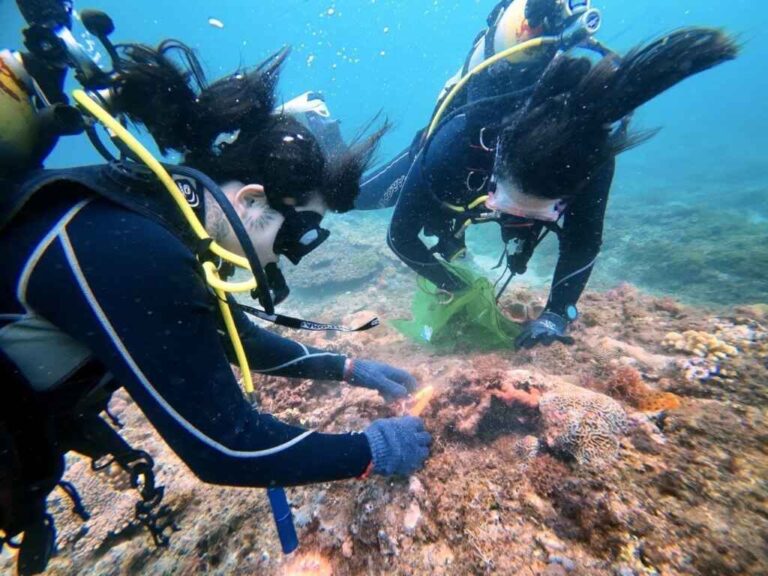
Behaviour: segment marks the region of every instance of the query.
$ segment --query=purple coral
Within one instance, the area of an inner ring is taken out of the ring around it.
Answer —
[[[628,422],[626,414],[620,405],[608,396],[577,387],[564,387],[542,395],[540,402],[540,407],[547,445],[554,450],[573,457],[579,464],[599,468],[613,460],[618,456],[619,440],[626,430]]]

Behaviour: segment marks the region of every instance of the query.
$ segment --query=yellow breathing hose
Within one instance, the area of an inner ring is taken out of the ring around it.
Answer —
[[[171,195],[196,235],[202,240],[212,240],[195,213],[189,205],[170,174],[136,138],[83,90],[74,90],[73,97],[77,103],[100,122],[128,147],[155,175]],[[251,394],[254,388],[248,361],[230,308],[226,299],[226,293],[250,291],[258,286],[254,277],[246,282],[232,283],[226,282],[219,277],[217,267],[211,262],[204,262],[203,266],[207,282],[217,295],[221,312],[242,373],[243,385],[246,393]],[[209,249],[219,257],[243,269],[251,270],[247,259],[231,252],[212,241]]]
[[[208,282],[216,294],[221,312],[228,334],[233,345],[236,356],[241,370],[244,390],[248,394],[254,393],[254,387],[250,371],[248,360],[238,333],[231,310],[226,298],[226,292],[219,287],[212,284],[210,280],[215,278],[218,282],[222,282],[218,276],[218,271],[212,262],[204,262],[203,265]]]
[[[446,96],[440,106],[437,112],[432,120],[426,133],[426,138],[431,137],[448,108],[458,94],[465,86],[473,76],[481,72],[492,65],[501,60],[509,58],[521,52],[535,49],[552,44],[557,44],[560,40],[558,37],[546,36],[529,40],[500,52],[479,64],[458,81]]]

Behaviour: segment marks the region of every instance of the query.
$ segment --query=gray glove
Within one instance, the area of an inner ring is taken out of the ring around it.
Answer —
[[[387,401],[407,396],[418,384],[414,377],[405,371],[379,362],[358,359],[354,360],[348,359],[347,369],[345,371],[345,379],[349,384],[377,391]]]
[[[528,322],[523,329],[521,333],[517,338],[515,344],[517,348],[531,348],[539,344],[548,346],[557,341],[570,345],[574,344],[574,339],[566,334],[568,323],[566,319],[552,312],[546,311],[538,319]]]
[[[429,447],[432,440],[431,435],[425,430],[422,419],[410,416],[374,421],[364,432],[369,442],[372,455],[373,467],[373,473],[385,476],[398,475],[407,476],[422,468],[425,461],[429,455]]]

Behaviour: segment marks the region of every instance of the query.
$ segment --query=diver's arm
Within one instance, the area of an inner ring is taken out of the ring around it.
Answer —
[[[239,334],[251,368],[254,372],[275,376],[319,379],[341,381],[343,379],[346,356],[310,347],[279,335],[262,328],[249,319],[243,311],[234,307],[232,311]],[[231,361],[236,364],[236,358],[228,337],[224,337],[224,344]]]
[[[439,209],[431,202],[425,187],[420,157],[417,157],[404,185],[390,223],[387,236],[388,245],[399,258],[414,271],[443,290],[454,291],[461,289],[463,285],[453,277],[420,239],[419,234],[424,226],[424,222],[430,211]]]
[[[569,307],[576,305],[588,282],[601,247],[605,214],[616,162],[611,161],[596,177],[590,191],[580,200],[573,203],[566,213],[562,232],[560,236],[560,253],[546,310],[565,318]]]
[[[173,235],[155,223],[103,201],[82,202],[39,233],[38,249],[31,255],[20,283],[21,299],[31,313],[46,320],[88,348],[121,383],[161,435],[198,477],[207,482],[237,486],[297,485],[360,476],[372,460],[370,446],[364,434],[320,434],[282,423],[271,416],[257,412],[246,400],[234,378],[218,333],[218,306],[204,284],[195,258]]]

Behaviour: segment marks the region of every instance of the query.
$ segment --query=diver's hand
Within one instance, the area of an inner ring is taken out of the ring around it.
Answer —
[[[429,455],[429,447],[432,441],[431,435],[425,430],[422,419],[415,417],[407,416],[374,421],[364,432],[369,442],[372,455],[373,473],[385,476],[399,475],[406,476],[412,474],[422,468]]]
[[[354,359],[347,359],[344,372],[344,380],[354,386],[375,390],[387,401],[389,401],[408,396],[418,385],[414,377],[405,371],[386,364],[368,360]]]
[[[515,342],[516,348],[531,348],[536,345],[541,344],[548,346],[557,341],[570,345],[574,344],[574,339],[566,335],[566,331],[568,323],[566,319],[559,315],[552,312],[545,311],[538,319],[528,322]]]

